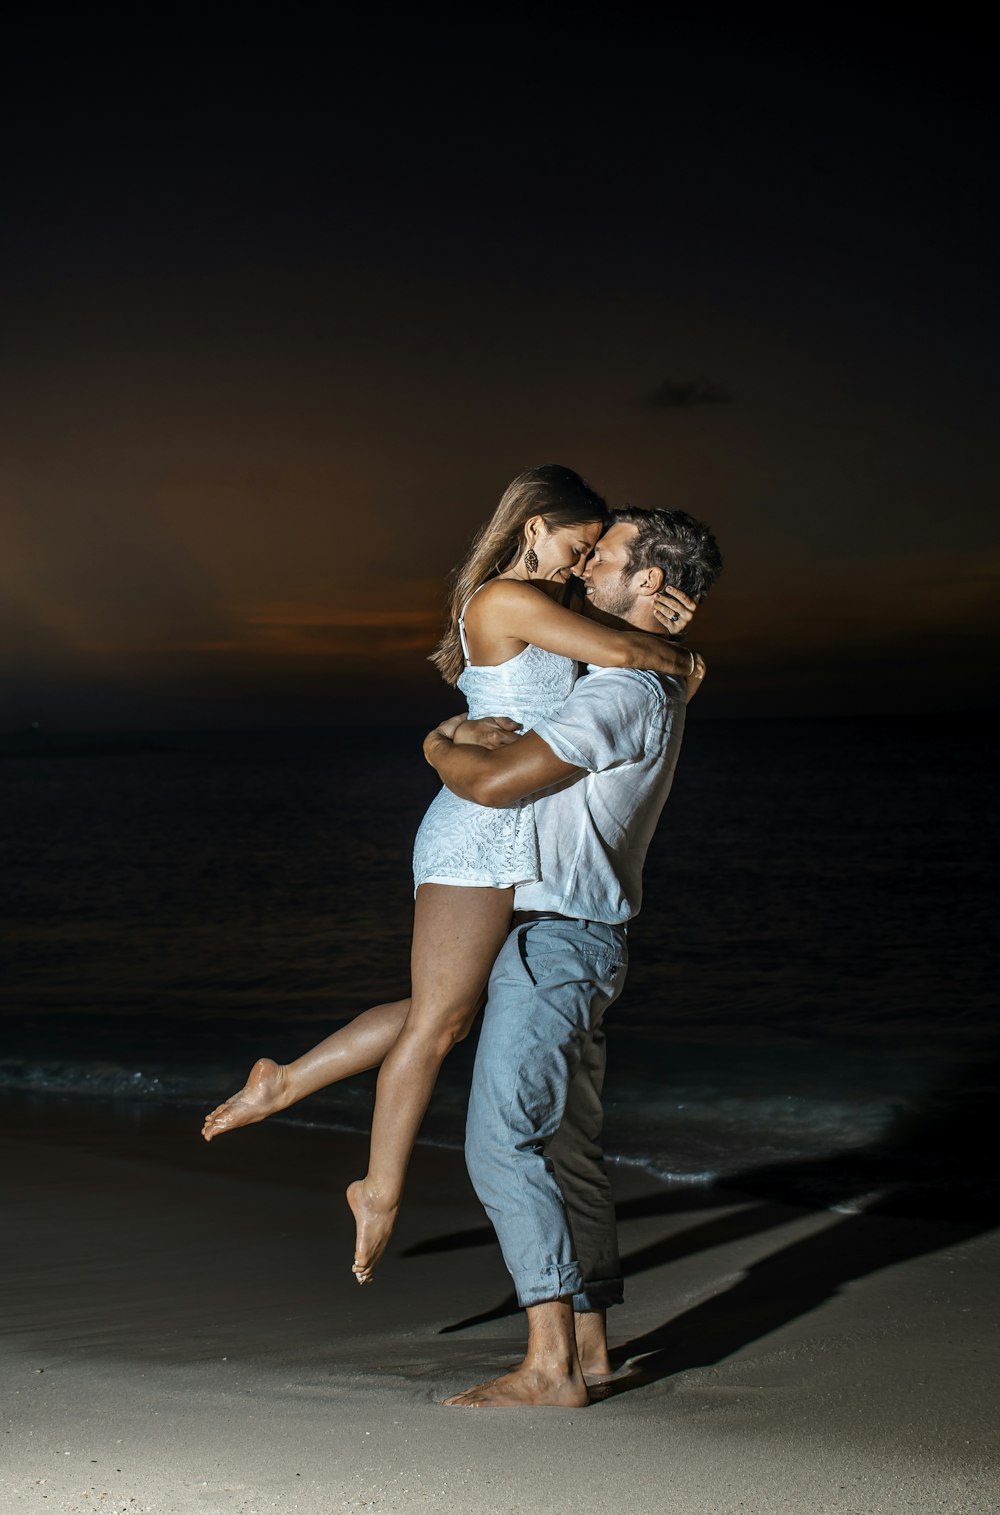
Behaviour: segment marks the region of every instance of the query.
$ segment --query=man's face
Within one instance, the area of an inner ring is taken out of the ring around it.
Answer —
[[[587,596],[598,609],[623,619],[628,618],[636,599],[634,581],[639,575],[625,573],[628,555],[639,528],[630,523],[619,523],[612,526],[598,541],[581,575]]]

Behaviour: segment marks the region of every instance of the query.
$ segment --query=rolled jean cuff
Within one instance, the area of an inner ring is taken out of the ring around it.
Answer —
[[[588,1282],[581,1290],[573,1293],[572,1306],[575,1313],[604,1310],[619,1304],[623,1303],[624,1293],[622,1277],[612,1279]]]
[[[542,1269],[529,1281],[515,1280],[518,1303],[523,1308],[549,1302],[569,1296],[576,1297],[583,1287],[581,1268],[575,1261],[568,1264],[552,1264]]]

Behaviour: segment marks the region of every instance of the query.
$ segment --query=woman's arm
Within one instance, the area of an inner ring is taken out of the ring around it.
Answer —
[[[696,665],[696,655],[666,638],[625,625],[609,627],[558,604],[532,585],[512,580],[497,579],[480,592],[476,632],[492,640],[500,635],[535,645],[547,651],[604,667],[642,668],[673,675],[687,676]]]
[[[700,688],[706,674],[706,665],[700,655],[694,654],[695,664],[691,674],[684,679],[686,690],[685,703],[690,703]]]

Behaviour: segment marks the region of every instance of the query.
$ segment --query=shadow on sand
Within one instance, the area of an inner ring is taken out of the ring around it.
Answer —
[[[958,1068],[891,1124],[877,1142],[817,1159],[732,1171],[713,1189],[658,1192],[622,1203],[617,1210],[620,1220],[716,1211],[739,1195],[750,1201],[738,1210],[712,1216],[624,1256],[625,1277],[776,1229],[804,1211],[842,1213],[819,1233],[782,1246],[754,1265],[729,1289],[619,1346],[612,1356],[620,1376],[595,1390],[593,1398],[607,1398],[694,1368],[712,1365],[824,1303],[847,1284],[883,1269],[974,1238],[1000,1224],[1000,1181],[991,1158],[1000,1057]],[[457,1250],[496,1242],[492,1229],[486,1226],[431,1240],[403,1255]],[[519,1309],[512,1293],[490,1310],[444,1327],[445,1334],[510,1316]]]

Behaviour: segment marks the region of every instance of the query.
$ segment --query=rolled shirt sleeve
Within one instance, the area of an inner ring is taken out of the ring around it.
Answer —
[[[656,725],[656,717],[664,706],[664,688],[655,676],[640,670],[595,670],[577,683],[569,697],[555,714],[536,723],[534,731],[561,760],[592,773],[639,761],[645,752],[651,724]]]

